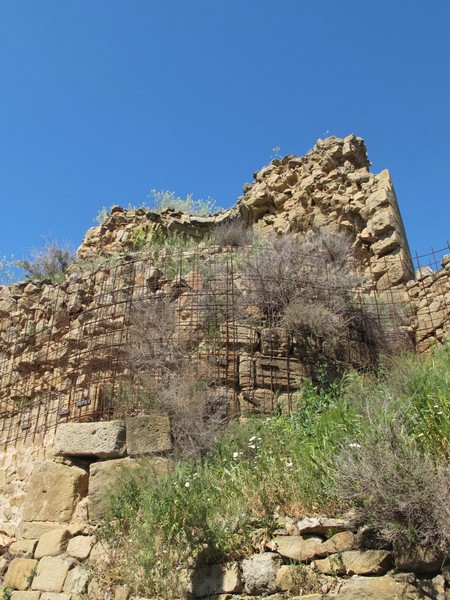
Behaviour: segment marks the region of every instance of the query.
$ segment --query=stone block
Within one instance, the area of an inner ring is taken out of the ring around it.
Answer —
[[[34,554],[34,551],[38,540],[32,540],[24,539],[16,542],[12,543],[9,549],[10,554],[15,557],[32,558]]]
[[[297,561],[305,562],[309,562],[316,558],[323,555],[322,547],[323,543],[321,538],[315,537],[304,537],[297,535],[277,536],[268,543],[268,548],[286,558]]]
[[[298,591],[299,587],[302,589],[313,590],[320,588],[319,577],[318,575],[311,567],[303,565],[282,565],[277,573],[276,580],[276,587],[277,591],[288,592],[293,592]],[[321,598],[323,596],[317,596]]]
[[[88,475],[84,470],[77,467],[71,467],[49,461],[35,465],[33,470],[24,506],[23,518],[24,522],[40,521],[55,522],[69,522],[76,505],[82,496],[86,494],[88,485]]]
[[[127,448],[129,456],[135,456],[167,452],[172,449],[170,422],[168,414],[155,413],[130,417],[126,418],[126,428]]]
[[[276,589],[276,577],[282,561],[278,555],[273,553],[264,553],[254,555],[242,562],[242,570],[245,587],[245,592],[252,595],[265,594],[263,595],[275,593]]]
[[[13,591],[10,596],[10,600],[40,600],[41,596],[41,592],[37,591]]]
[[[336,553],[340,553],[352,550],[356,547],[356,543],[354,534],[349,531],[345,531],[336,534],[322,544],[320,550],[323,556]]]
[[[298,359],[293,358],[264,356],[260,355],[256,357],[255,368],[255,378],[257,387],[268,387],[272,389],[283,389],[283,390],[295,388],[298,380],[307,376],[307,371]]]
[[[89,489],[89,518],[91,522],[98,522],[104,518],[109,507],[109,497],[124,476],[124,469],[134,469],[138,467],[139,463],[136,459],[129,458],[93,463],[90,468]],[[168,460],[160,458],[154,458],[147,461],[146,466],[149,470],[152,469],[156,477],[168,472],[170,464]]]
[[[55,556],[61,554],[65,551],[70,535],[68,530],[64,528],[59,528],[43,533],[40,537],[35,552],[34,557],[39,560],[45,556]]]
[[[392,553],[382,550],[355,550],[331,555],[327,558],[315,561],[314,566],[319,572],[328,575],[382,575],[392,566]]]
[[[396,599],[409,600],[416,600],[421,597],[418,592],[417,587],[408,583],[399,582],[388,576],[380,577],[353,577],[344,582],[338,593],[339,600],[392,600]]]
[[[243,350],[248,352],[252,352],[257,349],[259,342],[257,330],[253,327],[247,325],[236,323],[229,322],[221,324],[220,328],[220,334],[222,342],[228,346],[230,346],[235,349]]]
[[[65,580],[63,589],[65,593],[74,594],[82,594],[87,591],[88,585],[90,579],[90,575],[87,569],[77,565],[69,571]]]
[[[67,547],[67,554],[78,560],[85,560],[88,558],[91,551],[96,541],[95,536],[88,536],[81,535],[71,538]]]
[[[210,596],[220,594],[233,594],[241,592],[243,587],[241,574],[238,563],[227,563],[229,564],[207,566],[196,569],[192,574],[189,593],[196,597]]]
[[[5,587],[13,588],[21,591],[26,590],[30,587],[30,582],[33,577],[36,568],[38,564],[38,561],[30,558],[20,558],[18,557],[13,559],[9,565],[3,581]]]
[[[297,522],[296,526],[300,535],[321,535],[325,536],[331,533],[336,533],[349,530],[351,526],[348,521],[342,518],[312,517],[307,517]]]
[[[39,600],[74,600],[74,598],[71,594],[63,593],[45,592],[43,593],[42,593]]]
[[[46,592],[61,592],[68,572],[70,568],[73,564],[73,560],[67,558],[46,556],[40,560],[34,577],[31,586],[31,590],[38,590]]]
[[[126,454],[126,435],[124,423],[120,421],[106,421],[108,422],[84,423],[67,423],[59,426],[56,433],[55,448],[57,453],[64,456],[89,456],[101,458],[117,458]]]
[[[52,530],[59,527],[64,529],[66,523],[50,521],[26,521],[22,522],[19,529],[20,537],[26,540],[33,540],[37,541],[43,534]]]

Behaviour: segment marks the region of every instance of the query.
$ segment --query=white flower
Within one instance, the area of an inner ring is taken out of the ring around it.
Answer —
[[[186,482],[185,482],[184,486],[187,488],[191,487],[190,486],[190,482],[188,481]]]
[[[254,449],[256,448],[255,444],[249,444],[248,447]]]
[[[357,449],[361,448],[361,445],[358,443],[350,443],[349,446],[351,448],[357,448]]]
[[[256,436],[252,436],[249,438],[249,442],[254,442],[252,441],[256,440]]]
[[[237,452],[233,452],[233,455],[232,455],[234,459],[237,459],[239,456],[239,452],[235,451]]]
[[[291,460],[287,460],[289,461],[286,461],[286,467],[290,468],[294,465],[293,464]]]

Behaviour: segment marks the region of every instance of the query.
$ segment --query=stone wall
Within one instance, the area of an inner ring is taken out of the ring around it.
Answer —
[[[108,496],[120,480],[122,468],[133,469],[142,447],[149,448],[146,466],[152,465],[156,478],[170,468],[170,439],[168,427],[163,425],[164,415],[160,415],[159,428],[154,428],[155,419],[148,416],[135,417],[123,422],[66,424],[59,429],[52,452],[34,464],[25,494],[21,521],[13,528],[2,527],[0,534],[0,590],[14,600],[80,600],[87,597],[93,600],[140,600],[132,595],[125,582],[115,583],[115,576],[103,577],[115,549],[106,547],[97,537],[97,526],[106,516]],[[284,514],[275,514],[279,528],[269,538],[255,531],[255,548],[245,559],[227,564],[191,567],[180,570],[180,579],[188,597],[236,600],[267,597],[277,600],[288,598],[330,599],[336,597],[343,600],[409,598],[430,598],[444,600],[450,596],[450,571],[438,555],[417,546],[406,549],[381,543],[376,545],[369,530],[356,530],[348,519],[321,517],[294,519]]]
[[[374,175],[370,171],[364,140],[351,135],[343,139],[333,137],[320,141],[303,158],[289,155],[280,160],[275,160],[254,175],[254,183],[244,185],[244,194],[232,209],[210,217],[190,216],[170,210],[157,214],[146,209],[126,210],[115,206],[104,222],[88,231],[77,253],[80,258],[133,251],[137,231],[149,241],[162,232],[200,240],[206,237],[216,225],[238,219],[262,235],[290,233],[304,235],[325,227],[346,232],[353,242],[353,250],[361,270],[367,274],[379,290],[387,289],[413,278],[414,272],[407,240],[393,184],[387,170]]]

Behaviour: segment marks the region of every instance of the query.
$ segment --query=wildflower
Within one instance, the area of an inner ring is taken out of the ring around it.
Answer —
[[[349,446],[350,448],[354,448],[358,449],[362,447],[361,446],[359,443],[350,443]]]
[[[252,441],[256,440],[256,436],[252,436],[249,438],[249,442],[254,442]]]
[[[248,447],[252,449],[255,449],[256,448],[255,444],[249,444]]]
[[[291,460],[287,460],[289,461],[286,461],[286,467],[290,468],[294,465],[293,464]]]
[[[188,481],[186,482],[185,482],[184,486],[187,488],[191,487],[190,486],[190,482]]]
[[[237,459],[239,456],[239,452],[235,451],[237,452],[233,452],[233,455],[232,455],[234,459]]]

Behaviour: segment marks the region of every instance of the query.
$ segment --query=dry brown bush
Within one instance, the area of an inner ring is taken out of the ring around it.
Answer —
[[[450,556],[450,470],[448,465],[435,465],[429,455],[423,454],[410,436],[401,430],[400,418],[395,422],[379,424],[368,432],[362,444],[352,444],[343,450],[337,460],[337,467],[334,479],[334,488],[338,496],[353,507],[356,525],[367,525],[380,532],[380,537],[385,540],[403,546],[413,543],[432,547],[445,556]]]
[[[245,246],[251,244],[254,236],[253,229],[245,227],[242,221],[236,219],[234,220],[225,222],[214,227],[211,234],[211,240],[213,244],[221,246],[229,246],[236,247]]]
[[[216,387],[200,373],[195,362],[190,355],[190,339],[180,334],[176,304],[167,297],[153,299],[137,304],[131,312],[131,334],[128,349],[128,362],[139,392],[141,409],[164,412],[169,415],[175,455],[183,458],[204,454],[211,449],[226,426],[229,418],[229,395],[226,389]]]

